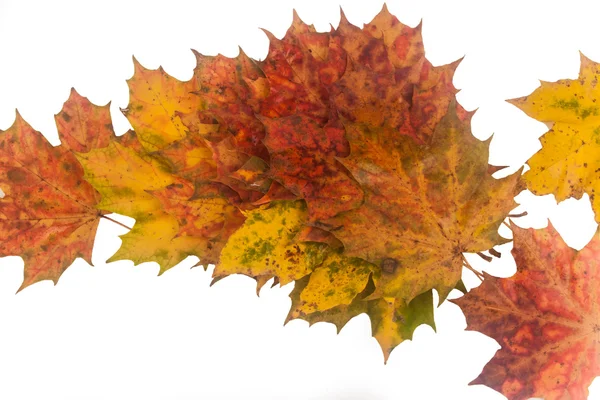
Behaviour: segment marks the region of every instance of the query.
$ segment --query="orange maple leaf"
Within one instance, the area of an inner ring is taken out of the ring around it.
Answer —
[[[101,197],[89,183],[84,180],[84,172],[72,150],[85,151],[105,145],[106,139],[113,134],[108,107],[95,106],[72,90],[70,98],[56,118],[59,135],[63,141],[62,145],[54,147],[17,114],[14,124],[7,130],[0,133],[0,186],[4,194],[0,201],[0,256],[19,255],[25,260],[24,280],[19,290],[39,281],[49,279],[56,283],[64,271],[79,257],[91,264],[91,254],[99,219],[107,213],[95,208]]]

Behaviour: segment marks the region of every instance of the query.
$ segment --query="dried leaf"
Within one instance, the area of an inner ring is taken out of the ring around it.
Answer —
[[[319,226],[334,233],[344,243],[346,255],[361,258],[382,267],[383,273],[371,298],[388,297],[398,298],[408,302],[418,295],[435,287],[442,299],[455,287],[461,276],[463,261],[462,253],[483,251],[507,241],[498,234],[499,226],[516,204],[512,198],[520,191],[520,172],[498,181],[487,173],[488,145],[471,136],[468,117],[462,121],[452,103],[445,118],[438,124],[429,146],[417,145],[410,137],[397,135],[394,131],[369,129],[363,125],[347,122],[346,129],[351,145],[350,157],[340,159],[365,191],[365,199],[362,206],[325,221]]]
[[[0,133],[0,188],[4,194],[0,201],[0,256],[19,255],[25,262],[24,281],[20,290],[36,282],[48,279],[56,283],[63,272],[79,257],[90,263],[95,234],[100,217],[106,213],[97,208],[98,194],[84,179],[83,171],[78,161],[66,146],[53,147],[40,133],[36,131],[17,114],[15,122],[9,129]]]
[[[200,107],[201,103],[200,97],[193,93],[199,87],[195,79],[185,82],[181,82],[167,74],[161,67],[155,71],[144,68],[134,57],[134,75],[128,81],[130,92],[130,102],[127,108],[122,110],[134,129],[142,146],[149,151],[156,151],[162,149],[173,142],[185,138],[186,130],[178,114],[192,112]]]
[[[372,334],[381,346],[385,361],[387,361],[392,350],[403,341],[412,339],[414,329],[423,324],[427,324],[435,330],[433,303],[433,298],[431,290],[418,296],[407,305],[399,300],[391,298],[382,298],[371,300],[364,299],[374,290],[373,281],[369,281],[363,291],[349,304],[343,304],[321,311],[306,312],[302,308],[303,302],[301,298],[312,278],[305,277],[296,282],[296,286],[290,295],[292,302],[292,307],[286,321],[296,318],[307,320],[311,325],[318,322],[329,322],[334,324],[339,332],[352,318],[363,313],[368,314],[372,328]]]
[[[122,244],[118,251],[108,261],[115,261],[125,259],[131,260],[135,263],[154,261],[159,264],[161,273],[172,267],[190,255],[198,255],[206,264],[215,262],[218,254],[210,251],[211,244],[206,238],[198,237],[178,236],[180,229],[177,218],[164,211],[161,201],[150,193],[166,188],[177,181],[177,177],[171,174],[167,165],[163,163],[145,150],[133,132],[120,137],[113,137],[107,147],[76,155],[85,170],[85,179],[93,185],[103,197],[97,206],[102,209],[135,218],[136,222],[131,231],[122,236]]]
[[[73,87],[68,99],[59,113],[55,117],[58,132],[62,142],[62,146],[81,153],[87,152],[93,149],[106,147],[114,133],[110,113],[110,103],[104,106],[97,106],[93,104],[86,98],[78,94]]]
[[[349,145],[345,139],[343,126],[332,121],[323,127],[309,117],[297,115],[275,119],[263,119],[267,132],[265,143],[271,154],[271,175],[299,198],[305,199],[308,205],[309,217],[311,221],[332,217],[340,212],[347,211],[357,207],[362,203],[363,193],[357,182],[351,178],[344,167],[337,161],[336,157],[349,155]]]
[[[328,250],[326,245],[315,243],[301,243],[295,240],[306,219],[307,212],[305,203],[301,201],[280,201],[272,203],[270,207],[262,207],[245,213],[246,220],[243,226],[232,235],[223,250],[213,275],[218,278],[227,275],[239,273],[254,277],[265,276],[278,278],[282,285],[301,278],[309,273],[317,266],[321,264]]]
[[[463,297],[453,301],[461,307],[467,318],[468,328],[479,331],[495,339],[502,347],[474,383],[483,383],[501,392],[510,399],[527,399],[531,397],[542,397],[547,400],[562,399],[583,399],[588,397],[588,388],[595,376],[600,375],[600,238],[599,234],[582,250],[578,252],[568,247],[551,225],[546,230],[521,229],[513,224],[514,242],[513,254],[517,264],[518,271],[512,278],[501,279],[486,275],[482,284]]]
[[[528,189],[539,195],[554,194],[558,201],[562,201],[570,197],[581,198],[584,192],[589,195],[597,222],[600,222],[600,197],[597,193],[600,189],[600,134],[600,104],[596,104],[600,97],[600,89],[597,85],[600,74],[600,65],[581,55],[581,69],[577,80],[560,80],[553,83],[541,82],[541,86],[529,96],[509,101],[521,109],[530,116],[544,122],[553,124],[552,129],[541,138],[542,149],[529,160],[528,165],[532,168],[524,176]]]

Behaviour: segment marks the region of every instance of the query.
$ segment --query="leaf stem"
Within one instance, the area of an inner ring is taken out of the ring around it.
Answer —
[[[474,269],[463,255],[462,258],[463,258],[464,266],[472,272],[483,282],[484,278],[484,275],[480,272]]]
[[[101,215],[101,218],[104,218],[116,224],[129,230],[129,232],[132,228],[130,227],[105,215]]]
[[[481,252],[477,252],[476,254],[487,262],[491,262],[493,260],[492,257],[486,255]]]
[[[518,218],[529,215],[528,214],[527,210],[517,214],[508,214],[508,217],[511,218]]]

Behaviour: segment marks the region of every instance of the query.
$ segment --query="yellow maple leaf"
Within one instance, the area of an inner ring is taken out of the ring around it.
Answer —
[[[134,59],[134,75],[128,81],[131,97],[128,107],[122,110],[136,132],[141,143],[147,150],[152,151],[160,150],[176,140],[183,139],[186,135],[186,129],[178,114],[189,113],[197,110],[201,104],[201,98],[193,93],[199,89],[195,77],[186,82],[182,82],[168,75],[161,67],[156,70],[150,70],[143,67]]]
[[[575,80],[567,79],[554,82],[545,82],[529,96],[509,101],[530,116],[546,123],[553,123],[552,127],[541,139],[542,149],[527,162],[531,169],[524,176],[528,189],[539,195],[554,194],[558,202],[570,197],[581,198],[584,192],[589,195],[595,215],[596,221],[600,223],[600,196],[596,195],[600,188],[600,115],[600,88],[597,83],[600,76],[600,64],[590,60],[582,54],[579,78]]]
[[[278,277],[282,285],[301,278],[309,273],[317,266],[321,264],[328,250],[327,244],[314,244],[298,242],[296,238],[303,227],[307,215],[306,204],[302,201],[280,201],[272,203],[270,207],[262,207],[245,213],[246,217],[245,223],[230,237],[221,254],[219,263],[215,269],[214,275],[217,279],[227,275],[239,273],[254,277],[261,276]]]

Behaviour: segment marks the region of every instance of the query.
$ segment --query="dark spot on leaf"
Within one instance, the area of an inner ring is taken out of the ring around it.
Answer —
[[[18,182],[16,183],[24,182],[26,179],[26,174],[22,169],[18,168],[7,171],[7,175],[8,179],[13,182]]]
[[[398,261],[396,259],[390,258],[385,258],[381,263],[381,267],[383,272],[387,274],[391,274],[395,273],[396,270],[398,265]]]
[[[63,111],[61,114],[61,116],[66,122],[70,122],[72,118],[70,115]]]

